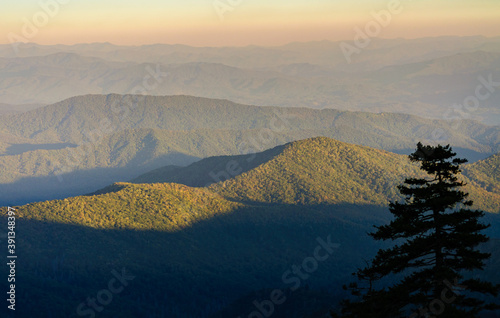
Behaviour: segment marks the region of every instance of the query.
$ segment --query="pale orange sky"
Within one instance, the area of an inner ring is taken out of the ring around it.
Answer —
[[[110,42],[115,44],[134,45],[157,43],[177,43],[198,46],[278,45],[296,41],[331,40],[352,40],[355,27],[363,28],[374,19],[371,13],[387,10],[390,3],[396,1],[364,0],[341,1],[337,0],[266,0],[185,0],[181,1],[163,0],[136,1],[126,0],[44,0],[40,1],[24,0],[21,4],[4,1],[0,4],[0,43],[8,43],[13,40],[32,42],[43,44],[69,44],[95,42]],[[383,38],[411,38],[447,35],[471,35],[500,36],[500,0],[400,0],[400,12],[391,14],[391,22],[376,35]],[[45,9],[39,3],[50,4]],[[218,4],[223,12],[216,9]]]

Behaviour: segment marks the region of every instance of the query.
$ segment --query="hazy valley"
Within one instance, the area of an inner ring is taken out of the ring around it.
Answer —
[[[351,63],[347,63],[337,41],[297,43],[274,47],[247,46],[249,47],[203,48],[175,45],[153,45],[136,47],[118,46],[107,43],[43,46],[32,44],[18,44],[17,55],[10,45],[0,45],[0,98],[2,102],[14,104],[51,104],[73,96],[89,94],[105,94],[192,95],[211,98],[221,98],[244,104],[267,106],[326,108],[356,111],[408,113],[426,117],[449,120],[476,119],[489,124],[500,124],[498,88],[500,80],[500,39],[480,37],[438,37],[412,40],[377,40],[363,52],[352,57]],[[481,84],[480,76],[493,85],[480,93],[489,97],[480,100],[480,105],[464,105],[464,99],[470,95],[474,96],[476,86]],[[462,107],[452,107],[456,103]]]
[[[390,202],[405,201],[398,188],[406,178],[425,178],[427,174],[408,158],[419,142],[435,146],[450,144],[459,156],[469,159],[459,177],[475,208],[485,211],[489,242],[477,246],[492,255],[483,268],[466,275],[500,283],[500,122],[500,37],[473,36],[375,40],[348,64],[336,41],[296,42],[281,46],[201,47],[168,44],[130,46],[101,43],[66,45],[42,45],[20,42],[14,47],[0,44],[0,172],[0,240],[6,242],[10,207],[16,208],[17,282],[19,317],[92,317],[144,317],[249,318],[260,303],[273,298],[273,290],[281,290],[286,300],[274,307],[272,317],[325,318],[349,293],[341,288],[353,278],[351,273],[392,243],[375,241],[366,233],[394,219],[389,210]],[[101,311],[91,307],[88,299],[98,296],[111,278],[122,282],[123,287]],[[296,269],[314,256],[316,266],[308,275],[298,273]],[[7,277],[10,268],[2,266],[0,274]],[[321,261],[315,256],[320,248],[325,254]],[[482,317],[499,317],[497,311]],[[397,274],[383,283],[397,281]]]

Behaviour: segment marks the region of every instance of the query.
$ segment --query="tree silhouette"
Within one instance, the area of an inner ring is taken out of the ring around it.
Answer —
[[[353,274],[363,283],[353,283],[344,288],[351,289],[352,294],[362,297],[357,301],[343,301],[342,315],[346,317],[474,317],[483,310],[492,310],[500,307],[485,300],[488,295],[496,296],[500,287],[475,278],[463,279],[466,272],[483,269],[485,260],[491,256],[476,249],[479,244],[486,242],[490,239],[480,232],[490,226],[478,222],[485,212],[469,208],[474,204],[461,189],[466,184],[456,176],[461,172],[460,165],[468,161],[464,159],[459,159],[449,146],[425,146],[418,142],[416,151],[409,156],[410,161],[420,163],[421,169],[429,174],[429,178],[409,178],[397,188],[404,197],[404,202],[392,202],[389,206],[394,218],[389,224],[376,227],[377,231],[369,234],[376,240],[393,241],[392,247],[380,250],[369,265]],[[377,290],[373,288],[374,282],[391,274],[398,274],[403,278],[397,283]]]

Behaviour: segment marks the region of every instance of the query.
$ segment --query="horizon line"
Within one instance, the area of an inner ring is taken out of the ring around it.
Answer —
[[[164,43],[158,42],[132,45],[120,44],[116,44],[109,41],[101,42],[82,42],[70,44],[59,43],[53,44],[43,44],[35,42],[0,42],[0,46],[11,45],[26,45],[49,46],[67,46],[90,45],[103,44],[121,47],[136,47],[160,45],[179,46],[183,46],[196,48],[235,47],[241,48],[250,47],[280,47],[294,44],[317,43],[326,42],[333,43],[350,42],[353,40],[338,40],[325,39],[321,40],[299,41],[293,41],[275,45],[248,44],[244,45],[215,45],[211,46],[203,45],[198,46],[189,44],[177,43]],[[449,38],[475,38],[496,39],[500,39],[500,35],[494,36],[489,36],[479,34],[475,35],[447,35],[429,36],[409,38],[401,37],[386,38],[384,37],[373,37],[372,40],[382,40],[386,41],[403,40],[409,41],[414,40],[430,39]]]

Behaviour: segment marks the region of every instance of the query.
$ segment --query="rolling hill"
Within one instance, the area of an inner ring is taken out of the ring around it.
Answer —
[[[319,136],[334,138],[338,140],[408,154],[418,141],[426,142],[437,136],[441,141],[452,144],[459,154],[475,161],[499,151],[500,130],[499,126],[488,126],[472,121],[464,121],[459,130],[453,127],[454,123],[401,114],[380,114],[299,108],[260,107],[237,104],[229,101],[186,96],[148,96],[112,95],[79,96],[51,105],[20,114],[0,116],[2,140],[0,162],[3,172],[0,178],[0,204],[20,204],[34,201],[60,198],[92,192],[113,182],[129,180],[149,171],[167,165],[188,165],[200,159],[217,155],[233,155],[255,153],[296,140]]]
[[[500,130],[499,126],[488,126],[472,121],[463,121],[459,129],[454,128],[455,123],[442,120],[431,120],[409,115],[384,113],[376,114],[325,109],[265,107],[243,105],[226,100],[212,99],[189,96],[112,95],[90,95],[74,97],[61,102],[20,114],[0,117],[4,130],[15,136],[33,139],[34,143],[51,142],[70,142],[79,144],[127,129],[161,129],[175,131],[187,131],[207,129],[241,130],[258,129],[273,130],[267,134],[289,131],[333,130],[347,141],[364,145],[386,149],[403,149],[413,144],[416,139],[431,140],[436,129],[443,129],[439,139],[454,144],[456,148],[465,148],[484,153],[494,153],[498,149]]]
[[[209,188],[229,199],[245,202],[266,202],[292,204],[365,204],[386,206],[390,201],[400,199],[396,188],[407,177],[426,177],[417,167],[409,162],[407,157],[375,149],[343,143],[328,138],[318,137],[288,144],[279,155],[254,169],[219,184],[213,185]],[[484,184],[492,179],[469,179],[465,177],[466,191],[470,193],[470,198],[476,202],[476,207],[492,213],[500,213],[500,193],[475,184]],[[492,171],[487,175],[498,175],[497,167],[488,166],[490,159],[476,163],[485,167],[484,171]]]
[[[208,186],[209,189],[231,200],[250,203],[305,204],[366,204],[384,206],[389,202],[399,198],[396,186],[408,177],[422,177],[426,176],[415,165],[410,163],[407,156],[367,147],[344,143],[327,137],[319,137],[290,143],[256,154],[240,156],[222,156],[203,159],[186,167],[167,166],[147,173],[132,180],[133,183],[149,183],[174,182],[196,187]],[[496,213],[500,212],[500,193],[487,186],[489,182],[496,184],[495,179],[497,168],[490,162],[498,156],[494,156],[464,167],[465,171],[477,171],[477,166],[484,167],[483,174],[473,178],[470,173],[465,173],[464,180],[468,183],[467,190],[479,208]]]

